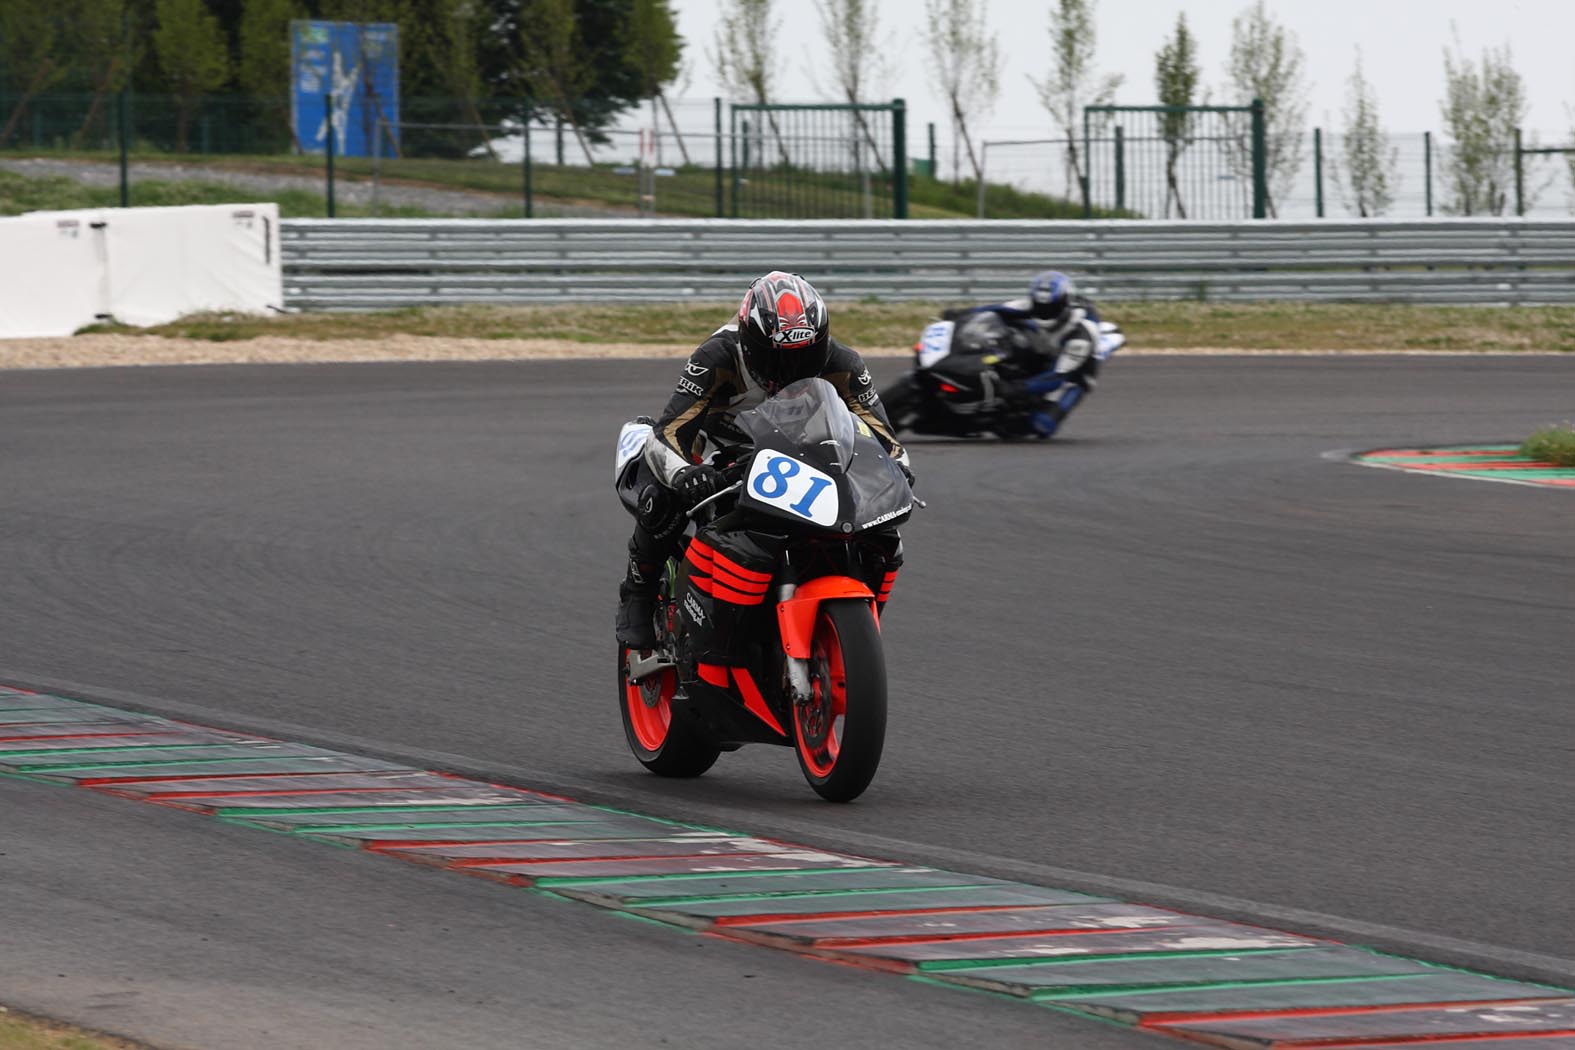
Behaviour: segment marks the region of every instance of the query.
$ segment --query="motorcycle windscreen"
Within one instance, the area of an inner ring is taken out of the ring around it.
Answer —
[[[846,470],[854,458],[857,422],[831,383],[821,378],[810,378],[790,384],[776,395],[738,416],[734,423],[752,438],[757,448],[770,445],[800,449],[841,470]]]
[[[913,492],[897,463],[889,457],[876,439],[865,429],[856,439],[854,463],[845,475],[848,497],[844,513],[853,523],[855,532],[883,525],[894,524],[911,512],[913,504]]]

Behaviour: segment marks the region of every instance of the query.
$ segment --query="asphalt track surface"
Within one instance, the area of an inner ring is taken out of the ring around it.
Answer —
[[[749,832],[1187,907],[1567,983],[1575,973],[1575,504],[1567,492],[1372,471],[1327,452],[1513,439],[1571,414],[1575,358],[1116,358],[1099,393],[1053,445],[913,442],[921,493],[932,505],[905,530],[910,555],[885,626],[893,709],[885,763],[869,795],[848,808],[816,802],[786,750],[746,748],[696,782],[666,783],[642,774],[624,749],[612,690],[611,605],[628,525],[609,488],[612,437],[624,417],[659,406],[676,369],[670,362],[208,368],[12,373],[0,380],[0,679],[463,770]],[[1149,1047],[1156,1039],[1028,1007],[687,936],[480,883],[60,788],[0,782],[0,1000],[170,1044],[430,1046],[455,1029],[473,1045],[824,1045],[828,1031],[861,1031],[891,1045]]]

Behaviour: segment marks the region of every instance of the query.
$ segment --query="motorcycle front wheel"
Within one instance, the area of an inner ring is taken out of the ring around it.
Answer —
[[[879,395],[895,433],[914,429],[922,418],[922,392],[912,373],[906,373]]]
[[[618,685],[621,718],[630,750],[646,769],[659,776],[685,778],[700,776],[715,763],[721,750],[683,720],[674,718],[672,699],[677,690],[677,673],[669,667],[638,682],[628,681],[628,647],[618,646]]]
[[[887,713],[887,679],[880,636],[870,604],[859,599],[823,602],[818,612],[811,645],[810,667],[811,701],[794,705],[795,752],[805,779],[823,799],[846,803],[860,796],[874,778],[883,750]]]

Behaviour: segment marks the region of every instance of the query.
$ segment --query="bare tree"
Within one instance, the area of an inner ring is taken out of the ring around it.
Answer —
[[[1086,158],[1081,157],[1078,146],[1082,128],[1082,116],[1085,105],[1109,105],[1122,79],[1120,75],[1098,76],[1093,67],[1096,45],[1095,0],[1057,0],[1050,10],[1051,64],[1049,73],[1043,81],[1031,81],[1037,89],[1041,102],[1066,138],[1065,164],[1069,182],[1082,187],[1087,174]]]
[[[1445,50],[1446,95],[1441,107],[1445,128],[1453,143],[1443,163],[1450,197],[1444,211],[1461,215],[1504,214],[1513,177],[1515,129],[1524,121],[1528,106],[1521,76],[1514,68],[1509,45],[1484,50],[1479,67],[1463,54],[1457,38],[1454,53]]]
[[[1277,218],[1278,201],[1288,194],[1304,159],[1307,88],[1304,73],[1305,57],[1294,36],[1268,14],[1264,0],[1258,1],[1233,19],[1233,38],[1227,71],[1230,82],[1242,104],[1261,98],[1264,104],[1266,167],[1268,184],[1267,213]],[[1238,176],[1250,178],[1252,169],[1252,147],[1249,136],[1239,136],[1231,154]]]
[[[709,56],[719,80],[731,96],[749,98],[762,108],[772,103],[778,70],[777,43],[781,38],[781,24],[773,16],[773,0],[723,0],[715,40],[715,49]],[[774,115],[767,114],[783,165],[791,162]]]
[[[577,97],[589,82],[590,72],[585,63],[585,51],[578,31],[574,0],[524,0],[520,10],[519,29],[522,46],[521,79],[532,97],[549,99],[558,115],[569,123],[588,165],[594,163],[591,151],[576,117],[574,106]]]
[[[1389,137],[1380,124],[1376,93],[1363,72],[1360,49],[1358,48],[1355,67],[1348,81],[1346,103],[1344,111],[1345,131],[1342,147],[1344,172],[1337,172],[1336,179],[1349,208],[1362,218],[1383,216],[1393,203],[1398,181],[1398,149],[1390,145]]]
[[[1198,62],[1196,41],[1188,28],[1184,13],[1178,16],[1174,34],[1155,55],[1155,87],[1161,105],[1175,108],[1160,115],[1161,136],[1166,146],[1166,195],[1165,217],[1170,218],[1172,201],[1178,218],[1187,219],[1187,211],[1180,190],[1177,170],[1181,156],[1196,139],[1195,116],[1183,109],[1197,105],[1201,70]]]
[[[880,33],[877,6],[872,0],[815,0],[838,89],[849,105],[857,107],[875,93],[874,82],[882,82],[889,78],[890,66]],[[875,139],[861,110],[854,108],[853,117],[858,134],[868,146],[878,168],[884,172],[887,167]],[[861,150],[855,141],[855,164],[862,170]]]
[[[956,157],[956,144],[960,140],[965,146],[976,180],[982,181],[983,173],[968,129],[970,121],[989,111],[999,94],[1000,47],[998,37],[986,30],[987,0],[925,0],[926,20],[925,37],[933,68],[932,80],[950,111],[954,134],[954,182],[961,169]]]

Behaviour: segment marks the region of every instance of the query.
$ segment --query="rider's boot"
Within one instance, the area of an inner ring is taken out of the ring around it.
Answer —
[[[631,556],[625,576],[619,588],[620,603],[616,621],[615,634],[619,643],[632,649],[646,651],[654,649],[657,643],[653,622],[659,581],[657,565],[643,565]]]

